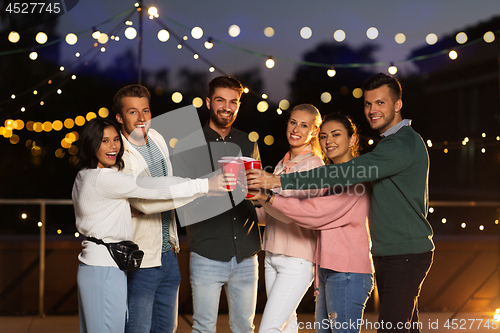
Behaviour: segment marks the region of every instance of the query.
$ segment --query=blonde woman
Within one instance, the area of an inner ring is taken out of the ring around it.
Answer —
[[[303,228],[290,222],[292,221],[268,205],[262,205],[267,207],[258,209],[259,224],[266,224],[263,239],[263,249],[266,253],[265,262],[265,280],[267,296],[267,301],[259,328],[259,333],[280,331],[285,332],[298,332],[297,325],[296,309],[314,279],[314,261],[316,245],[316,231]],[[285,173],[304,171],[323,165],[321,149],[318,140],[318,134],[321,121],[321,113],[311,104],[302,104],[295,107],[291,112],[287,123],[286,136],[291,148],[277,165],[274,172],[275,176]],[[280,190],[276,192],[285,197],[305,198],[313,196],[321,195],[322,191],[306,190]]]

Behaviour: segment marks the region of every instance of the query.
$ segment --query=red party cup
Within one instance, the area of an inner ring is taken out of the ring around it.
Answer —
[[[239,158],[242,160],[245,168],[245,170],[254,169],[261,169],[261,162],[260,160],[256,160],[252,158],[244,157]],[[251,194],[247,194],[246,197],[247,198],[251,198],[255,196]]]
[[[230,173],[234,175],[236,177],[238,177],[240,166],[240,164],[238,160],[228,160],[222,159],[218,161],[219,165],[219,167],[222,171],[224,173]],[[227,185],[226,188],[232,190],[236,189],[236,184],[232,185]]]

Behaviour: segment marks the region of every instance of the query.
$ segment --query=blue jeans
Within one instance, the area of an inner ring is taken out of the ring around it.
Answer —
[[[256,305],[258,274],[258,267],[257,254],[238,263],[235,256],[228,262],[217,261],[209,259],[192,252],[190,263],[190,275],[193,299],[193,323],[192,332],[216,332],[216,326],[219,303],[222,286],[224,286],[229,306],[229,325],[233,333],[252,333],[254,329],[254,320]]]
[[[108,333],[123,332],[125,324],[126,316],[127,277],[125,272],[116,267],[98,266],[88,265],[80,263],[78,268],[77,277],[80,333]]]
[[[316,299],[316,309],[315,313],[317,329],[317,333],[335,332],[333,333],[359,332],[361,328],[360,321],[363,317],[365,306],[373,288],[373,274],[349,273],[338,272],[329,269],[319,268],[319,293]]]
[[[128,274],[128,307],[129,313],[128,320],[125,327],[125,332],[130,333],[139,333],[160,332],[171,333],[176,331],[178,320],[178,295],[181,278],[176,253],[172,250],[161,254],[161,267],[141,268],[135,272]]]

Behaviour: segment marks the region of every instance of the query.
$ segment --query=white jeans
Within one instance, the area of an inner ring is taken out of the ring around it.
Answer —
[[[270,332],[288,332],[286,333],[298,332],[296,310],[301,300],[313,281],[314,275],[314,264],[306,260],[273,253],[266,251],[265,264],[265,280],[267,296],[267,301],[259,328],[259,333]]]

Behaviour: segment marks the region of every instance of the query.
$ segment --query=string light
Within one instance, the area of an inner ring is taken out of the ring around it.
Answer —
[[[334,70],[333,65],[331,68],[327,70],[327,75],[330,77],[334,77],[336,75],[336,71]]]
[[[398,70],[396,66],[395,67],[394,63],[391,62],[391,66],[388,68],[388,72],[392,75],[395,75],[396,74]]]
[[[371,27],[367,30],[366,35],[369,39],[373,40],[377,38],[379,33],[377,28],[373,27]]]
[[[346,36],[346,34],[342,29],[341,31],[340,29],[335,31],[333,36],[334,38],[337,42],[341,42],[345,40]]]
[[[272,57],[270,57],[266,60],[266,64],[265,62],[267,68],[273,68],[275,64],[275,63]]]
[[[208,49],[212,49],[214,45],[212,39],[213,38],[209,38],[204,44],[205,48]]]

